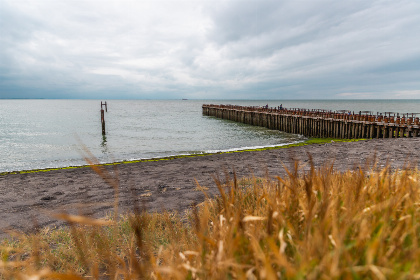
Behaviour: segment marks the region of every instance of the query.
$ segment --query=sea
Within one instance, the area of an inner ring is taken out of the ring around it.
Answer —
[[[202,115],[202,104],[225,104],[249,106],[261,106],[295,108],[361,111],[407,113],[420,113],[420,100],[107,100],[107,112],[105,113],[106,135],[102,135],[100,109],[102,100],[58,100],[38,99],[32,100],[10,99],[0,99],[0,173],[16,171],[86,165],[85,157],[88,152],[101,163],[132,160],[159,158],[177,155],[185,155],[222,152],[283,145],[307,141],[304,136],[243,124]]]

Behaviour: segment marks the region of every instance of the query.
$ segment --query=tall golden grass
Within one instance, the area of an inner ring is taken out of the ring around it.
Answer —
[[[332,279],[420,279],[420,179],[418,170],[410,169],[391,172],[388,168],[366,172],[362,169],[338,173],[329,165],[317,170],[313,165],[310,171],[303,175],[297,162],[294,167],[287,171],[288,176],[272,178],[227,178],[226,183],[214,180],[221,195],[212,199],[208,198],[185,214],[167,212],[159,214],[136,210],[131,214],[100,220],[64,214],[58,217],[68,222],[69,226],[52,230],[47,228],[36,234],[18,236],[17,240],[2,240],[0,269],[3,279]],[[95,167],[102,177],[111,180],[105,170]]]

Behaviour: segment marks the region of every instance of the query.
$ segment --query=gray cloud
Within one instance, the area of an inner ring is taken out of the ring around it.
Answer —
[[[347,98],[367,96],[371,98],[420,98],[420,36],[420,2],[413,0],[387,1],[335,1],[331,0],[303,1],[238,0],[202,1],[38,1],[22,1],[0,0],[0,98],[40,97],[55,98],[181,98]]]

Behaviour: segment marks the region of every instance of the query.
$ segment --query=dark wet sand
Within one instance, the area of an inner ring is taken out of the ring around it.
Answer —
[[[316,167],[321,167],[324,163],[334,161],[334,169],[342,171],[358,168],[376,156],[377,167],[382,167],[389,163],[392,168],[403,168],[409,162],[417,168],[420,152],[420,138],[410,138],[406,139],[381,139],[344,143],[332,143],[273,150],[210,155],[153,162],[146,162],[118,165],[119,199],[120,212],[131,211],[135,202],[151,211],[173,210],[184,211],[193,204],[203,202],[204,194],[196,189],[196,180],[203,186],[208,187],[208,194],[217,194],[217,188],[214,182],[214,176],[219,176],[221,180],[225,180],[225,176],[235,170],[239,177],[255,175],[260,176],[283,176],[285,173],[283,165],[290,167],[296,159],[304,164],[308,162],[308,152],[312,155]],[[114,197],[114,189],[109,185],[91,169],[83,168],[0,176],[0,237],[8,236],[3,231],[11,229],[27,232],[36,226],[61,225],[49,214],[63,212],[80,213],[101,217],[113,210]],[[113,167],[108,168],[113,173]],[[302,169],[308,169],[308,165]]]

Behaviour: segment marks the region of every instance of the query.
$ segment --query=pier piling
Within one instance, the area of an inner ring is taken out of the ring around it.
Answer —
[[[105,100],[104,104],[101,100],[101,117],[102,131],[102,135],[105,135],[106,134],[105,127],[105,122],[104,111],[103,107],[105,107],[105,111],[107,112],[107,104]]]

